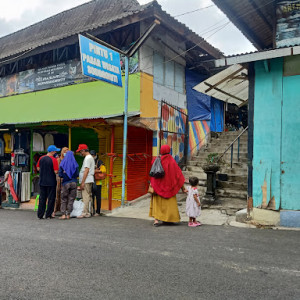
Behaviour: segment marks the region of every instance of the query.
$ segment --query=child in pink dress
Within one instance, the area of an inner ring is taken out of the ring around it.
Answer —
[[[197,227],[202,225],[199,221],[198,223],[196,219],[199,215],[200,217],[201,209],[201,205],[199,197],[198,189],[197,188],[199,181],[200,180],[196,177],[190,177],[189,180],[190,186],[188,186],[188,195],[186,201],[186,213],[189,218],[189,221],[188,226],[191,227]]]

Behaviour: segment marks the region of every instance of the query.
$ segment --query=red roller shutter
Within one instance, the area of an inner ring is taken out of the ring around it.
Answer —
[[[147,130],[142,128],[132,127],[128,127],[128,154],[130,158],[127,159],[128,164],[127,167],[127,200],[129,201],[137,198],[147,193],[148,187],[149,176],[149,172],[151,167],[152,155],[152,141],[153,135],[152,131]],[[147,154],[147,157],[143,156],[142,153]],[[133,155],[138,154],[140,155]]]

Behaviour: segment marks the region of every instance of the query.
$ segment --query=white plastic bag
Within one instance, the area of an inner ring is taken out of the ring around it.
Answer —
[[[81,215],[82,215],[83,210],[84,206],[84,204],[82,200],[75,200],[73,204],[73,209],[70,215],[70,217],[77,217]]]

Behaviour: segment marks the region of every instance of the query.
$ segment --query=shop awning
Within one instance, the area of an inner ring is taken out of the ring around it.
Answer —
[[[231,66],[224,70],[210,77],[194,87],[197,91],[213,97],[227,103],[232,103],[238,106],[242,106],[247,103],[248,99],[248,88],[249,84],[247,75],[248,75],[247,67],[239,64]]]
[[[61,121],[63,121],[104,118],[110,118],[123,115],[124,107],[124,83],[123,88],[117,87],[101,81],[92,82],[79,84],[36,92],[0,98],[0,125],[9,124],[22,124]],[[140,111],[140,76],[136,74],[129,75],[129,97],[128,110],[130,116],[138,115]]]

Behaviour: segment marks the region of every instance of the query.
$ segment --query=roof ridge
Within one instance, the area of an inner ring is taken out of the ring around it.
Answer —
[[[60,15],[62,15],[67,12],[70,12],[74,10],[78,9],[83,6],[91,5],[96,2],[101,1],[105,1],[103,0],[91,0],[86,2],[71,8],[67,9],[64,10],[58,13],[48,17],[40,21],[34,23],[30,25],[13,32],[4,36],[0,37],[0,44],[2,39],[16,34],[21,32],[32,27],[38,25],[36,24],[41,24],[48,20],[52,20],[51,19]],[[116,1],[115,4],[119,3],[119,1],[118,0],[114,0]],[[140,7],[142,6],[138,4],[138,1],[137,3]],[[133,2],[134,0],[129,0]],[[155,0],[152,2],[157,1]]]

